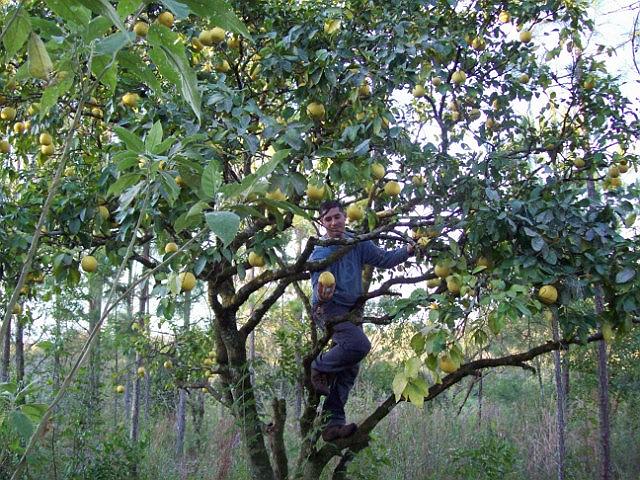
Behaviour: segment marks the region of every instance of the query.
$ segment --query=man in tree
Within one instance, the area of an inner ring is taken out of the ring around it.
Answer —
[[[370,351],[371,345],[361,326],[354,323],[350,320],[334,323],[332,337],[333,345],[330,350],[319,355],[312,364],[311,379],[312,386],[318,393],[327,397],[323,409],[328,418],[328,422],[322,433],[323,439],[329,441],[353,435],[358,427],[353,423],[347,424],[344,409],[350,391],[354,384],[359,368],[359,363]],[[362,273],[365,265],[382,268],[391,268],[407,260],[414,250],[413,244],[390,251],[386,251],[377,247],[371,240],[357,243],[353,249],[330,265],[328,269],[334,276],[335,284],[326,287],[319,282],[320,272],[314,272],[311,277],[312,283],[312,303],[315,322],[324,329],[338,318],[350,314],[361,317],[361,312],[353,310],[357,299],[363,294]],[[342,205],[337,201],[327,201],[321,205],[319,215],[320,222],[326,230],[325,239],[338,239],[351,235],[345,232],[346,215]],[[311,261],[318,261],[326,258],[340,248],[340,245],[316,246],[310,257]]]

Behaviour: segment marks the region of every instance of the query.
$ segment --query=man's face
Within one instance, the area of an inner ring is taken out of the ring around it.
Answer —
[[[338,238],[342,237],[345,231],[345,225],[346,217],[343,211],[339,207],[334,207],[327,211],[321,218],[321,223],[325,228],[329,237],[334,238]]]

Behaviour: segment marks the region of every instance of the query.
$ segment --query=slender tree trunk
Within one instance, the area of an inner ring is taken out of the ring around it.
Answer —
[[[100,410],[100,380],[101,372],[100,349],[100,336],[99,333],[89,351],[89,387],[87,409],[87,416],[88,424],[94,424]],[[101,277],[97,276],[93,276],[90,280],[89,289],[90,294],[89,303],[89,330],[92,331],[100,318],[102,309],[103,282]]]
[[[18,317],[16,320],[15,349],[16,378],[16,382],[20,385],[23,384],[24,380],[25,373],[24,350],[24,327],[22,322]]]
[[[137,444],[139,433],[140,406],[141,394],[142,378],[147,375],[142,375],[138,373],[144,365],[144,359],[140,353],[136,351],[136,373],[133,388],[131,417],[130,434],[130,440]],[[145,318],[148,308],[148,292],[149,284],[148,279],[141,283],[140,297],[139,300],[138,331],[142,334],[145,330]],[[143,248],[143,255],[149,257],[149,243],[146,243]],[[137,478],[137,470],[135,474]]]
[[[556,456],[557,476],[558,480],[564,480],[565,476],[565,459],[566,455],[565,448],[565,433],[566,429],[565,420],[565,407],[566,401],[563,381],[562,376],[562,371],[560,350],[553,351],[555,380],[557,393],[557,411],[556,415],[557,419],[557,452]],[[556,311],[553,311],[552,328],[552,333],[554,341],[559,341],[559,331]]]
[[[134,367],[127,366],[126,370],[125,387],[124,410],[125,426],[130,429],[131,410],[132,404],[133,384],[133,380],[136,374],[134,365]],[[131,328],[134,317],[133,312],[133,290],[127,298],[127,315],[126,322]],[[129,269],[128,281],[127,285],[131,285],[133,281],[133,269],[131,266]],[[135,363],[135,356],[133,360]]]
[[[2,361],[0,365],[0,381],[4,382],[8,382],[10,377],[9,375],[10,367],[11,334],[11,317],[8,323],[6,335],[3,340]]]
[[[608,373],[606,343],[601,339],[597,344],[598,386],[599,419],[600,431],[600,445],[601,463],[600,476],[601,480],[612,480],[610,433],[609,398],[608,387]],[[604,297],[601,285],[597,284],[595,288],[595,312],[598,317],[604,312]],[[590,179],[587,183],[588,195],[590,199],[596,199],[596,194],[594,181]]]
[[[176,414],[176,446],[175,444],[176,459],[178,464],[182,464],[184,453],[184,441],[186,429],[186,414],[187,392],[183,389],[179,389],[178,396],[178,402]],[[183,316],[183,332],[187,332],[190,327],[190,321],[191,299],[190,292],[185,292],[185,296]]]

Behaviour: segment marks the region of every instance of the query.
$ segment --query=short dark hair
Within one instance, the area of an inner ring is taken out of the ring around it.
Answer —
[[[337,200],[328,200],[323,202],[322,202],[319,208],[319,218],[321,219],[329,210],[333,208],[337,208],[344,213],[344,209],[341,203]]]

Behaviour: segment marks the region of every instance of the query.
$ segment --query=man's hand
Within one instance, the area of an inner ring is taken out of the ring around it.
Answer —
[[[319,282],[317,288],[318,298],[322,301],[326,301],[324,302],[331,300],[335,290],[335,284],[328,286],[324,286],[320,283]]]

